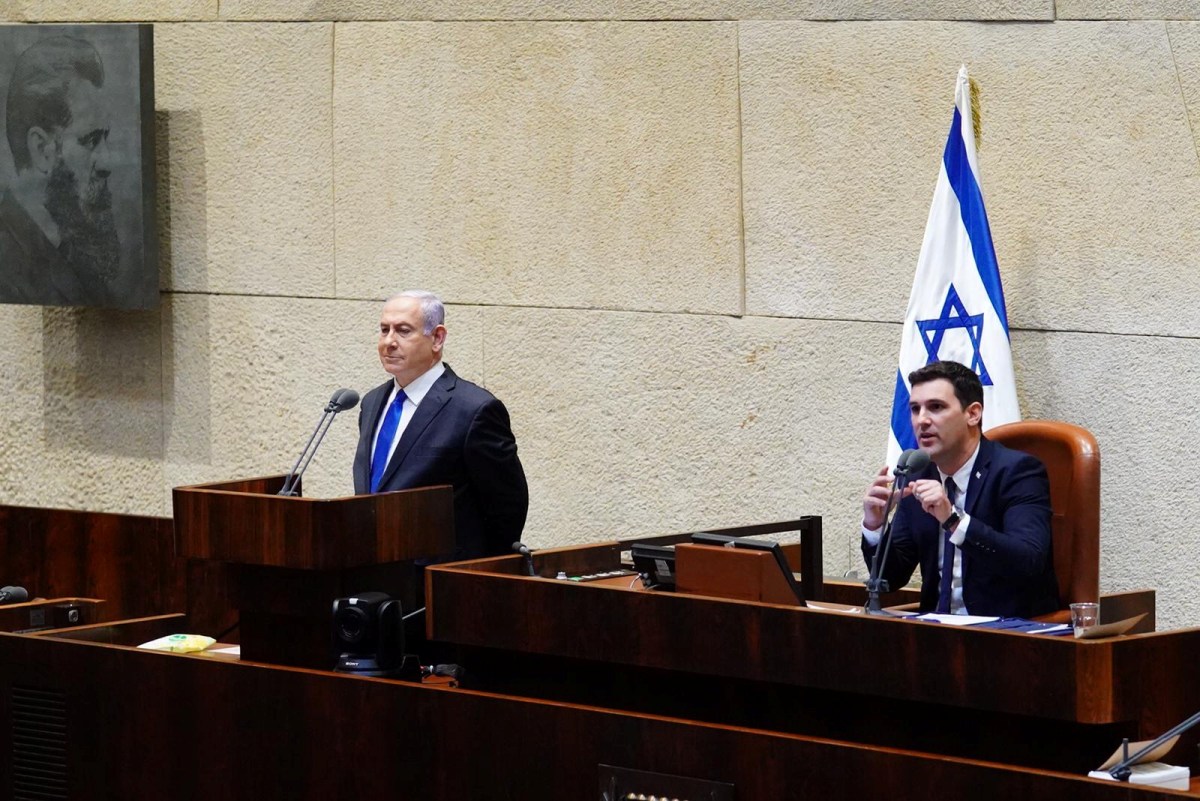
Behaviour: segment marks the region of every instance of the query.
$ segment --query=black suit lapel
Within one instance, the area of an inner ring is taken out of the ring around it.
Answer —
[[[449,400],[457,380],[455,375],[448,366],[422,400],[412,418],[405,428],[391,459],[381,479],[380,487],[387,486],[425,430],[441,411]]]
[[[964,505],[964,509],[967,514],[973,514],[977,500],[982,494],[982,488],[987,481],[993,449],[993,444],[984,437],[981,437],[979,452],[968,481],[967,493]]]
[[[375,391],[373,396],[369,394],[364,400],[361,413],[363,427],[360,433],[358,448],[354,464],[356,492],[366,493],[370,491],[370,481],[372,452],[374,447],[374,435],[379,423],[380,418],[387,404],[394,381],[388,381]]]

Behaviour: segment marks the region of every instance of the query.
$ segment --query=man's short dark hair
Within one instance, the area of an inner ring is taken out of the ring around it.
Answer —
[[[98,88],[104,84],[104,68],[98,52],[89,42],[75,37],[57,36],[39,41],[27,48],[18,58],[9,84],[6,106],[6,134],[17,171],[31,166],[31,156],[28,149],[27,134],[31,127],[39,127],[49,132],[68,126],[71,121],[71,112],[67,100],[68,91],[73,81],[84,78]]]
[[[950,361],[935,361],[910,373],[908,377],[910,386],[914,386],[943,378],[951,383],[955,395],[964,410],[973,403],[983,404],[983,389],[981,381],[974,371],[958,362]]]

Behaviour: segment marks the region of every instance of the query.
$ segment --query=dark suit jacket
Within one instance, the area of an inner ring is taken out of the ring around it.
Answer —
[[[447,366],[444,374],[432,386],[405,429],[382,478],[379,492],[443,484],[453,485],[457,559],[509,553],[513,542],[520,539],[528,508],[528,488],[505,406],[489,392],[457,375]],[[391,379],[367,394],[361,405],[359,420],[360,437],[353,468],[356,494],[370,493],[370,465],[374,434],[393,387]]]
[[[1037,458],[990,441],[984,437],[966,491],[964,510],[971,518],[962,547],[963,600],[969,613],[976,615],[1029,617],[1054,611],[1059,607],[1057,583],[1053,569],[1049,484],[1045,468]],[[921,612],[934,611],[938,602],[940,566],[938,552],[941,531],[936,518],[925,512],[913,496],[902,499],[895,513],[892,532],[893,541],[883,576],[894,590],[906,584],[919,564],[922,573]],[[919,478],[940,480],[936,466],[931,464]],[[869,565],[875,549],[863,541],[863,551]]]
[[[112,301],[112,293],[106,282],[97,275],[84,274],[69,267],[38,225],[23,208],[10,191],[5,191],[0,201],[0,303],[52,304],[57,305],[102,305]]]

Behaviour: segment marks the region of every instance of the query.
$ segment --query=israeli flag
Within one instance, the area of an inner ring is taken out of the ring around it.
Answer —
[[[968,366],[979,375],[984,389],[983,430],[1020,419],[1012,362],[1004,294],[980,186],[970,88],[966,66],[962,66],[957,77],[954,114],[931,207],[903,327],[888,447],[888,465],[894,465],[901,450],[917,447],[909,411],[910,389],[906,379],[909,372],[936,360],[954,360]]]

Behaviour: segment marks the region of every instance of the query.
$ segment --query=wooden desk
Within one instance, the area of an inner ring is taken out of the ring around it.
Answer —
[[[23,603],[0,606],[0,631],[17,632],[25,632],[89,624],[107,619],[104,602],[98,599],[84,598],[56,598],[50,599],[37,598]]]
[[[173,520],[165,518],[0,505],[0,565],[4,565],[5,581],[25,587],[31,595],[52,598],[79,596],[105,601],[94,610],[97,620],[117,620],[172,611],[187,612],[199,632],[215,635],[237,621],[231,598],[228,565],[192,560],[175,555]]]
[[[524,801],[600,798],[602,765],[734,784],[737,800],[869,797],[882,791],[899,800],[947,797],[1036,801],[1086,797],[1100,801],[1166,801],[1179,795],[1057,773],[781,733],[445,688],[254,663],[139,651],[121,642],[166,633],[180,626],[180,618],[161,618],[45,636],[0,634],[0,791],[7,797],[144,800],[166,797],[343,801],[409,797],[441,801],[468,799],[520,799]],[[33,752],[18,743],[31,726],[41,726],[42,751]]]
[[[742,725],[1040,767],[1057,766],[1083,771],[1100,763],[1126,735],[1135,739],[1154,737],[1200,709],[1200,685],[1193,676],[1200,657],[1200,628],[1089,641],[972,629],[776,605],[735,601],[522,576],[516,556],[432,567],[426,576],[429,638],[460,645],[462,661],[474,668],[478,686],[491,690],[654,713],[682,714],[718,723]],[[541,574],[593,572],[612,568],[621,545],[612,544],[539,552],[537,567]],[[1178,760],[1193,767],[1198,732],[1194,731],[1177,748]],[[552,679],[572,675],[571,683]]]
[[[0,549],[13,580],[40,595],[103,597],[99,625],[39,635],[0,634],[0,793],[18,799],[32,780],[39,799],[273,798],[367,801],[374,798],[521,799],[599,798],[601,764],[735,784],[737,799],[841,798],[885,792],[901,801],[945,793],[973,799],[1166,799],[1180,796],[1090,780],[1077,775],[1028,768],[1032,765],[1083,763],[1088,750],[1111,750],[1114,736],[1173,725],[1175,708],[1196,700],[1174,686],[1191,636],[1154,639],[1163,658],[1097,643],[1060,643],[1072,669],[1047,658],[1051,675],[1025,674],[1036,693],[1055,693],[1088,666],[1103,678],[1129,675],[1170,688],[1166,700],[1132,712],[1143,698],[1129,689],[1111,690],[1106,704],[1070,689],[1057,717],[1025,717],[991,709],[971,672],[953,677],[962,699],[954,705],[915,700],[901,681],[865,693],[837,671],[861,658],[862,633],[916,631],[888,621],[854,620],[855,636],[831,613],[632,592],[624,581],[607,588],[519,577],[516,557],[439,567],[435,593],[462,590],[462,597],[438,601],[432,625],[453,628],[477,645],[462,646],[468,686],[457,690],[226,659],[143,652],[128,646],[177,631],[215,634],[233,618],[224,571],[173,557],[170,520],[0,506]],[[913,643],[895,632],[880,638],[892,647],[924,648],[985,661],[999,649],[996,633],[956,638],[931,626]],[[617,546],[537,553],[538,569],[560,566],[572,574],[615,563]],[[45,736],[60,738],[58,750],[23,751],[15,735],[48,720]],[[1079,724],[1075,709],[1094,707],[1118,722]],[[1066,762],[1036,750],[1058,736]],[[828,638],[778,645],[789,632]],[[882,668],[857,665],[858,676],[874,682]]]

